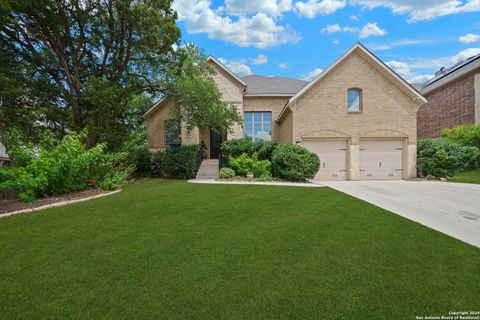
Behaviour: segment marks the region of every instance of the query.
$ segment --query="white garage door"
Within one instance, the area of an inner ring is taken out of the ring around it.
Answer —
[[[320,168],[314,179],[317,180],[347,180],[347,163],[348,147],[347,140],[304,140],[302,145],[319,156],[320,160]]]
[[[403,175],[402,157],[403,158],[403,140],[360,140],[360,180],[401,180]]]

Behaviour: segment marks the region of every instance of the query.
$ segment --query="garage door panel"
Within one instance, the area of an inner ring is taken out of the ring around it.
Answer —
[[[360,140],[360,179],[365,180],[379,180],[402,179],[403,171],[402,165],[403,153],[403,140]]]
[[[346,180],[348,171],[347,170],[347,140],[307,140],[302,143],[302,145],[319,156],[320,160],[320,168],[314,179],[317,180]]]

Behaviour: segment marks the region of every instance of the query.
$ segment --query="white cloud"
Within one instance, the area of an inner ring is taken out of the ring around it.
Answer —
[[[251,63],[255,65],[265,64],[268,63],[268,58],[267,56],[263,54],[259,54],[256,58],[252,59],[252,61]]]
[[[244,15],[253,13],[260,12],[266,13],[271,16],[280,16],[284,12],[290,11],[292,8],[292,0],[264,0],[260,1],[256,0],[225,0],[225,9],[229,14],[236,15]]]
[[[415,72],[412,72],[412,71],[408,63],[404,62],[396,61],[390,61],[385,63],[387,64],[387,65],[408,82],[411,83],[423,83],[433,77],[433,75],[429,74],[419,74]]]
[[[189,33],[206,33],[210,39],[216,39],[232,43],[238,46],[243,47],[254,46],[260,48],[270,47],[290,43],[297,43],[301,38],[294,30],[287,26],[278,25],[276,20],[264,13],[260,12],[252,16],[239,16],[236,20],[224,14],[224,8],[220,7],[215,10],[211,8],[211,1],[207,0],[175,0],[172,7],[178,12],[179,20],[185,22],[185,27]]]
[[[480,11],[480,0],[467,0],[463,1],[457,0],[350,0],[350,3],[356,5],[360,5],[367,8],[384,7],[390,8],[396,14],[408,15],[408,22],[414,22],[426,20],[430,20],[446,15]]]
[[[349,32],[358,34],[360,38],[367,38],[371,36],[383,36],[387,34],[386,30],[380,28],[376,22],[374,23],[368,23],[361,28],[348,26],[342,27],[338,24],[328,25],[320,30],[325,34],[330,34],[340,32]]]
[[[466,35],[462,36],[459,37],[459,42],[463,43],[464,44],[469,44],[471,43],[480,41],[480,36],[479,34],[467,33]]]
[[[309,0],[305,2],[299,1],[295,3],[295,8],[298,14],[307,18],[312,19],[319,15],[326,15],[331,14],[335,12],[340,9],[344,8],[346,5],[346,0]]]
[[[288,63],[284,62],[283,62],[279,64],[278,63],[278,68],[283,69],[288,69],[289,67]]]
[[[416,45],[431,45],[435,44],[446,41],[442,38],[443,39],[403,39],[392,41],[392,42],[376,44],[368,44],[367,47],[371,50],[379,51],[382,50],[388,50],[397,47]]]
[[[469,48],[467,49],[462,51],[455,55],[451,58],[451,63],[454,64],[465,60],[473,56],[480,54],[480,48]]]
[[[351,14],[350,19],[357,21],[359,21],[360,20],[358,16],[356,15],[352,15]]]
[[[367,38],[371,36],[383,36],[387,34],[387,32],[379,27],[378,26],[376,22],[374,23],[367,23],[360,31],[360,38]]]
[[[229,61],[223,58],[219,58],[219,61],[223,63],[226,66],[233,72],[239,76],[243,76],[252,74],[250,67],[246,65],[245,60],[241,59],[242,60],[231,60]]]
[[[435,76],[432,74],[426,74],[424,75],[417,75],[411,76],[408,80],[409,83],[421,83],[421,84],[425,83],[429,80]]]
[[[333,42],[333,44],[338,45],[340,43],[339,39],[334,39]]]
[[[311,81],[312,80],[318,76],[323,72],[323,69],[317,68],[307,74],[302,76],[302,79],[307,81]]]

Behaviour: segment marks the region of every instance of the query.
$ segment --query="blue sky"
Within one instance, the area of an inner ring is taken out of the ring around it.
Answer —
[[[209,54],[219,58],[237,74],[244,75],[251,73],[269,76],[284,76],[296,78],[310,79],[326,68],[357,41],[361,42],[408,81],[417,83],[426,81],[442,66],[447,67],[470,56],[480,53],[480,0],[300,0],[229,0],[219,1],[197,0],[174,0],[174,7],[178,13],[183,42],[192,42]]]

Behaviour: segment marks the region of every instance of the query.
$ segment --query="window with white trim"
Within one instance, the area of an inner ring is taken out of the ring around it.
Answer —
[[[347,100],[347,106],[348,112],[356,113],[357,112],[361,112],[362,110],[362,90],[358,88],[350,88],[352,89],[348,89]]]
[[[271,141],[272,125],[272,117],[271,112],[244,112],[244,136],[250,138],[254,141],[260,140]]]

